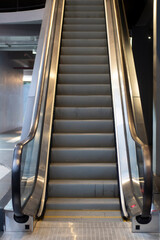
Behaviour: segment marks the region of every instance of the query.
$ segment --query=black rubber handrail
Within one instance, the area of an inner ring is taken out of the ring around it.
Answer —
[[[125,88],[127,103],[127,108],[129,124],[130,132],[132,137],[135,142],[141,149],[143,160],[143,164],[144,184],[143,201],[141,218],[145,218],[150,217],[151,212],[152,196],[152,186],[153,182],[152,165],[151,152],[148,144],[143,142],[138,136],[138,135],[134,118],[131,98],[129,84],[129,79],[131,76],[129,75],[129,71],[127,63],[127,60],[125,56],[125,51],[124,47],[126,43],[129,44],[129,35],[127,21],[124,7],[123,0],[119,0],[119,1],[116,0],[117,20],[118,18],[119,28],[119,34],[121,43],[121,47],[122,61],[124,65],[123,67],[124,73],[124,78]],[[121,39],[123,35],[124,39]]]
[[[18,143],[17,144],[14,149],[13,159],[12,172],[12,199],[13,209],[16,217],[23,217],[24,215],[23,210],[28,199],[26,199],[24,204],[25,205],[21,206],[21,169],[22,155],[24,146],[30,142],[34,139],[38,126],[40,115],[41,106],[42,102],[44,82],[46,80],[45,77],[45,71],[48,61],[48,54],[50,54],[50,42],[53,30],[53,26],[54,10],[56,0],[54,1],[53,1],[50,9],[51,9],[49,18],[48,29],[45,34],[45,39],[43,45],[42,54],[41,56],[40,67],[38,70],[39,74],[37,75],[39,76],[37,85],[37,89],[35,97],[35,106],[32,115],[32,119],[33,119],[30,126],[30,130],[26,138],[22,140]],[[31,192],[28,198],[29,198],[32,193],[33,192]],[[36,174],[37,176],[37,173],[38,169],[37,169]]]

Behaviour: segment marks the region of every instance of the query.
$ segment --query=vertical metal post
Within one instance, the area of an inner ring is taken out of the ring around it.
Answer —
[[[160,177],[160,1],[158,0],[154,0],[153,15],[153,170],[154,174]]]

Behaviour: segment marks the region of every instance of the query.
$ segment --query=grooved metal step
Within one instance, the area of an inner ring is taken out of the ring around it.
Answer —
[[[98,11],[103,11],[104,9],[103,5],[93,5],[89,6],[85,5],[73,5],[67,6],[66,4],[65,8],[65,12],[70,11],[76,12],[77,11],[88,12],[93,11],[97,12]]]
[[[88,0],[90,1],[86,0],[66,0],[66,6],[71,5],[90,5],[88,6],[95,5],[103,5],[104,4],[103,0]]]
[[[107,83],[106,84],[110,83],[110,77],[109,73],[107,74],[58,74],[58,82],[62,84],[103,84]]]
[[[106,39],[62,39],[62,47],[106,47],[107,50],[106,43]],[[106,56],[105,54],[104,58]]]
[[[84,180],[95,179],[93,180],[99,179],[103,180],[102,179],[106,180],[107,179],[109,180],[114,179],[114,181],[117,177],[117,174],[116,163],[53,163],[50,165],[49,174],[50,178],[53,179],[75,179],[80,180],[80,179]]]
[[[113,133],[113,121],[111,120],[55,120],[54,123],[54,132],[57,133]]]
[[[80,73],[85,74],[85,73],[89,74],[92,73],[90,74],[96,73],[96,74],[100,73],[104,74],[102,73],[109,73],[109,68],[108,64],[97,64],[99,65],[95,64],[59,64],[59,73],[69,73],[78,74],[76,73],[82,74]]]
[[[60,210],[58,209],[67,210],[86,210],[84,209],[91,210],[113,210],[120,210],[119,199],[119,198],[79,198],[48,198],[46,205],[46,208],[52,210],[50,209]]]
[[[75,119],[79,120],[84,119],[93,119],[91,120],[100,119],[113,119],[113,112],[111,107],[100,107],[102,108],[96,107],[84,107],[86,108],[80,107],[79,108],[73,107],[56,107],[55,110],[55,119]]]
[[[90,31],[88,32],[93,31],[91,32],[95,31],[99,31],[101,32],[105,31],[105,24],[101,25],[103,24],[97,24],[99,25],[93,24],[95,25],[91,24],[74,24],[68,25],[70,24],[64,24],[63,27],[63,31],[67,31],[71,32],[72,31]]]
[[[108,64],[109,60],[108,61],[108,56],[102,55],[101,56],[97,55],[88,55],[90,56],[82,55],[84,56],[78,55],[77,56],[71,55],[61,55],[60,58],[60,64]]]
[[[110,148],[51,148],[51,162],[60,163],[67,163],[65,162],[72,163],[111,163],[116,162],[116,158],[115,149],[114,147]]]
[[[105,24],[105,19],[103,18],[64,18],[64,24]]]
[[[102,31],[103,32],[98,31],[97,33],[97,31],[91,32],[92,31],[88,32],[87,31],[85,32],[80,31],[82,32],[74,31],[75,32],[63,31],[62,35],[62,39],[88,39],[86,40],[90,39],[88,40],[93,39],[102,39],[106,38],[106,32]]]
[[[111,96],[109,95],[100,95],[80,96],[64,95],[66,96],[57,95],[56,98],[56,106],[59,107],[111,107],[112,105]]]
[[[52,147],[92,147],[114,147],[115,145],[114,139],[114,135],[113,133],[97,134],[71,134],[67,133],[67,134],[54,133],[53,135],[52,133]]]
[[[74,11],[76,12],[72,11],[65,11],[64,16],[65,17],[74,18],[78,17],[79,18],[104,18],[104,11],[90,11],[86,12],[80,11]]]
[[[61,54],[64,55],[107,55],[107,49],[104,47],[61,47]]]
[[[58,84],[57,87],[57,94],[60,95],[110,95],[111,93],[110,84],[100,84],[102,85],[94,84]]]
[[[62,39],[62,47],[105,47],[106,45],[106,39]],[[106,48],[107,50],[107,47]]]
[[[118,184],[116,180],[68,180],[64,179],[66,180],[50,180],[48,186],[48,196],[51,197],[72,197],[89,198],[93,197],[93,198],[97,197],[98,198],[104,198],[108,197],[109,198],[118,197]]]

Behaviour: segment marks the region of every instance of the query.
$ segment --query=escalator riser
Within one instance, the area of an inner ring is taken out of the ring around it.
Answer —
[[[112,119],[113,117],[113,111],[111,107],[100,107],[102,108],[96,107],[84,107],[86,108],[80,107],[56,107],[55,112],[55,119],[69,119],[84,120],[88,119],[92,120],[103,119]]]
[[[110,78],[109,74],[58,74],[58,79],[59,81],[57,82],[64,84],[62,83],[67,84],[106,84],[110,83]]]
[[[115,147],[109,148],[88,148],[84,147],[86,148],[52,148],[51,151],[51,162],[60,163],[103,163],[115,163],[116,161]]]
[[[103,0],[88,0],[90,1],[86,0],[66,0],[66,6],[71,5],[90,5],[88,6],[95,5],[103,5],[104,1],[103,3]]]
[[[69,18],[64,18],[64,24],[105,24],[105,18],[71,18],[67,17]]]
[[[103,5],[94,5],[90,6],[84,5],[86,6],[80,5],[71,5],[67,6],[66,4],[65,10],[66,12],[69,11],[74,11],[72,12],[79,11],[85,12],[92,11],[103,11]]]
[[[100,55],[101,56],[97,55],[91,56],[92,55],[84,56],[78,56],[70,55],[72,56],[61,55],[60,60],[60,64],[106,64],[107,66],[108,62],[108,56]]]
[[[64,55],[86,55],[84,56],[89,55],[107,55],[107,49],[104,47],[61,47],[61,54]],[[73,34],[71,33],[70,33],[71,35]],[[87,34],[89,33],[84,33]]]
[[[110,180],[114,180],[117,178],[117,174],[116,163],[70,163],[65,163],[67,164],[61,163],[54,163],[50,165],[50,168],[49,175],[51,179],[72,179],[81,180],[79,179],[86,180],[90,180],[95,179],[100,180],[98,179]]]
[[[55,147],[114,147],[115,145],[114,139],[114,135],[113,133],[101,134],[77,134],[79,133],[73,134],[60,134],[54,133],[52,136],[52,146]]]
[[[98,38],[94,39],[86,39],[88,38],[80,39],[64,39],[63,37],[62,42],[62,47],[105,47],[106,43],[106,39],[96,39]],[[88,34],[85,34],[87,33],[83,34],[85,36]],[[87,55],[83,55],[84,58]],[[66,33],[65,33],[66,35],[68,34]],[[94,57],[92,56],[91,56],[92,58]],[[105,54],[104,57],[106,56]]]
[[[97,210],[101,209],[102,210],[106,210],[107,208],[108,212],[110,210],[120,210],[119,199],[117,198],[77,198],[49,198],[46,205],[46,208],[50,210],[54,209],[59,210],[80,210],[85,209],[89,210],[93,210],[93,209]]]
[[[92,12],[88,11],[89,12],[79,11],[74,12],[72,11],[66,11],[64,15],[64,17],[75,18],[104,18],[104,12],[102,11],[90,11]]]
[[[105,73],[109,73],[109,66],[105,64],[104,65],[100,64],[102,65],[90,64],[59,64],[59,73],[63,73],[66,74],[64,73],[70,74],[68,73],[76,74],[80,73],[85,74],[96,73],[96,74],[100,73],[104,74]]]
[[[53,180],[49,181],[48,190],[49,197],[63,197],[76,198],[74,197],[81,198],[106,198],[111,198],[118,197],[118,185],[116,180],[68,180],[64,179],[66,180]]]
[[[57,133],[113,133],[114,131],[113,124],[113,120],[55,120],[54,123],[54,132]]]
[[[96,96],[98,95],[84,96],[78,96],[68,95],[64,96],[58,95],[56,97],[56,106],[59,107],[110,107],[112,106],[112,102],[111,97],[110,95],[104,95]]]
[[[104,25],[100,24],[96,25],[95,23],[94,25],[92,24],[87,25],[89,24],[64,24],[63,27],[63,31],[67,31],[71,32],[74,31],[72,32],[77,31],[83,31],[81,32],[86,31],[92,32],[94,31],[101,32],[105,31],[105,25],[103,24]]]

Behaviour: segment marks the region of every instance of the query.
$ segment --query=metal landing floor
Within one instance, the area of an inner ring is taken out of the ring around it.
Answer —
[[[115,217],[111,218],[111,216],[104,211],[80,211],[76,212],[67,211],[63,211],[63,215],[61,211],[53,211],[51,217],[37,222],[35,227],[34,232],[30,233],[14,232],[16,233],[10,232],[1,233],[0,238],[2,240],[62,240],[160,240],[160,235],[158,234],[131,233],[131,222],[124,222],[116,212]]]

